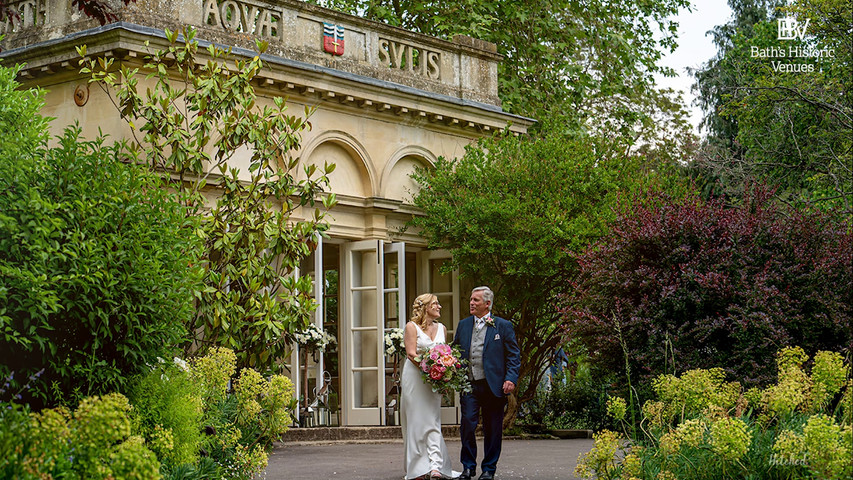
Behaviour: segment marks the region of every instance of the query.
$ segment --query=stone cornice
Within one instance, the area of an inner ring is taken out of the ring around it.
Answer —
[[[447,41],[294,0],[138,0],[116,11],[119,25],[134,26],[160,31],[164,29],[179,31],[185,26],[194,26],[199,40],[251,50],[258,39],[269,43],[267,53],[271,56],[403,86],[438,95],[492,105],[500,110],[500,101],[497,95],[497,66],[501,59],[494,44],[463,36]],[[97,22],[82,15],[65,0],[9,0],[8,5],[21,13],[19,19],[0,22],[0,33],[5,33],[5,39],[0,42],[0,49],[17,52],[24,48],[48,45],[51,40],[78,38],[97,30]],[[332,39],[323,31],[330,25],[341,31]]]
[[[265,53],[262,57],[267,66],[255,79],[259,95],[281,96],[309,105],[322,105],[326,108],[345,108],[362,110],[372,116],[406,117],[429,128],[444,130],[464,129],[484,134],[503,129],[509,124],[511,132],[522,133],[534,122],[530,119],[506,113],[499,106],[418,89],[410,86]],[[50,84],[52,75],[58,83],[68,76],[77,76],[79,58],[74,47],[85,44],[90,57],[108,56],[129,64],[141,65],[142,59],[152,51],[166,46],[166,39],[163,31],[151,27],[119,22],[78,32],[53,40],[0,52],[0,57],[11,63],[27,63],[19,75],[24,83]],[[256,51],[232,46],[233,55],[248,57],[256,55]],[[204,61],[205,49],[211,42],[199,39],[199,60]],[[145,46],[145,40],[151,42],[148,50]]]

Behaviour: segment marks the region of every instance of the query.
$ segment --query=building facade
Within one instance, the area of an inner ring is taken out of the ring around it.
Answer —
[[[301,273],[313,277],[318,308],[314,321],[336,336],[338,345],[324,354],[306,357],[295,349],[285,366],[303,396],[316,405],[301,412],[303,424],[376,425],[395,423],[393,363],[384,353],[383,336],[389,328],[402,328],[415,295],[428,291],[437,294],[445,307],[442,319],[451,336],[458,320],[467,314],[467,300],[456,275],[441,273],[448,253],[428,250],[416,232],[400,230],[417,212],[410,204],[416,186],[408,176],[417,168],[429,168],[439,157],[458,158],[472,140],[506,128],[521,135],[533,121],[503,112],[497,94],[497,67],[500,60],[494,45],[462,36],[445,41],[292,0],[140,0],[124,8],[117,2],[117,20],[104,26],[78,12],[69,0],[26,0],[10,3],[20,15],[0,25],[0,60],[6,64],[25,63],[19,79],[24,86],[40,86],[46,90],[45,115],[53,117],[54,134],[76,121],[87,138],[94,138],[99,130],[115,139],[129,136],[130,131],[107,95],[78,74],[76,46],[87,45],[88,56],[108,56],[130,66],[141,66],[144,56],[167,45],[164,29],[177,30],[193,25],[201,48],[210,43],[232,47],[236,56],[253,56],[256,38],[270,43],[263,57],[266,67],[257,79],[256,90],[260,101],[271,105],[275,97],[286,97],[290,111],[316,108],[297,154],[304,164],[337,164],[329,180],[339,203],[332,209],[329,236],[301,266]],[[458,411],[451,399],[443,412],[445,423],[458,422]]]

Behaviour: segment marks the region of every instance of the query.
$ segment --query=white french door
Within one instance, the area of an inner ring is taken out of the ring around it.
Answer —
[[[380,240],[363,240],[343,245],[341,261],[341,278],[343,334],[342,357],[343,425],[380,425],[385,423],[385,402],[389,384],[386,380],[387,373],[383,339],[386,328],[396,328],[404,323],[405,313],[405,247],[403,243],[386,244]]]
[[[291,363],[294,367],[295,393],[297,399],[303,399],[296,411],[297,420],[309,412],[303,411],[305,397],[313,402],[315,392],[322,388],[322,383],[325,361],[323,352],[319,352],[318,362],[311,362],[307,365],[302,364],[307,360],[303,356],[298,344],[294,344],[291,354]],[[317,246],[312,255],[306,268],[313,268],[313,270],[304,271],[298,265],[294,270],[293,275],[297,277],[306,274],[311,277],[313,294],[317,307],[314,312],[312,322],[323,331],[324,324],[324,299],[323,254],[323,237],[318,234],[315,238]],[[314,370],[314,380],[313,384],[305,378],[307,372],[306,367]]]
[[[452,342],[458,321],[469,314],[461,311],[460,286],[459,278],[457,270],[447,273],[442,273],[441,269],[445,262],[450,260],[449,252],[441,250],[429,250],[417,253],[417,266],[418,270],[417,287],[419,293],[429,292],[437,296],[443,308],[439,321],[444,324],[447,329],[447,342]],[[441,423],[460,423],[460,417],[458,394],[448,403],[443,403],[441,410]]]

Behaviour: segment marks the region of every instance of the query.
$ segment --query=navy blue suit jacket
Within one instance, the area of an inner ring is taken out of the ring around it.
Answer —
[[[511,380],[517,387],[520,364],[520,352],[512,324],[507,320],[493,315],[494,326],[486,325],[486,333],[483,352],[483,363],[487,382],[492,393],[497,397],[503,397],[503,383]],[[469,316],[458,323],[454,338],[454,342],[460,346],[462,358],[470,360],[471,339],[474,326],[474,316]]]

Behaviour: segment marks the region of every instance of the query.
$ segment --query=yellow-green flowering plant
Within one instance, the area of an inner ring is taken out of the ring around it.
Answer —
[[[125,396],[117,393],[84,398],[73,412],[64,407],[60,407],[29,413],[27,422],[19,425],[13,451],[0,451],[0,473],[5,478],[64,478],[79,479],[100,478],[156,480],[160,478],[161,463],[142,437],[132,434],[131,404]],[[17,408],[9,406],[0,418],[0,443],[5,443],[10,412],[23,413]]]
[[[295,407],[293,398],[294,392],[293,385],[289,378],[279,375],[273,375],[269,380],[262,378],[258,372],[252,369],[243,369],[235,384],[234,390],[238,405],[237,423],[244,427],[251,425],[256,426],[257,443],[263,446],[268,446],[282,434],[287,431],[293,420],[290,413]]]
[[[810,367],[810,357],[799,346],[780,349],[776,357],[778,380],[764,388],[751,388],[744,392],[739,383],[727,381],[724,369],[692,370],[680,375],[661,375],[652,384],[658,398],[645,401],[638,437],[621,439],[613,432],[604,431],[596,434],[593,450],[580,456],[575,474],[580,478],[620,480],[656,479],[727,480],[732,478],[771,479],[837,479],[853,477],[853,428],[850,421],[853,408],[853,385],[849,363],[837,352],[816,352]],[[610,397],[607,404],[608,412],[613,418],[619,418],[624,400]]]
[[[583,478],[614,478],[610,476],[616,471],[617,467],[616,453],[620,448],[620,435],[615,432],[607,430],[603,430],[593,435],[594,445],[591,451],[579,455],[575,471],[575,475]]]
[[[710,443],[711,449],[723,462],[734,462],[740,460],[749,450],[751,443],[752,436],[745,421],[738,418],[722,418],[713,423],[710,430]]]

